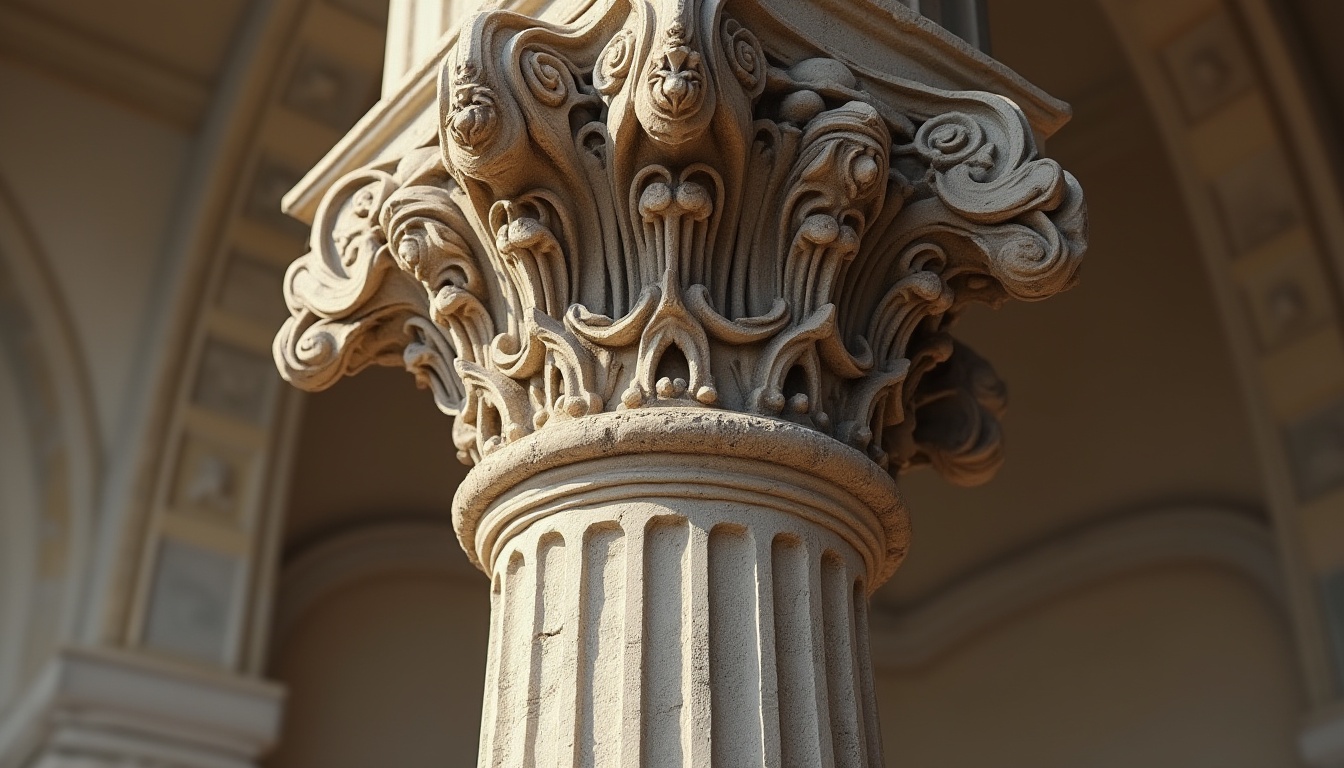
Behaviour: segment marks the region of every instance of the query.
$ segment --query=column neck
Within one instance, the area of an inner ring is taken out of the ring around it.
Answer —
[[[860,453],[816,432],[790,423],[747,415],[672,407],[608,413],[569,422],[558,429],[541,431],[499,451],[474,468],[455,495],[454,518],[464,548],[481,569],[493,574],[511,536],[567,509],[654,499],[675,506],[681,497],[693,504],[712,502],[723,507],[753,505],[778,511],[829,530],[863,559],[863,583],[875,586],[886,580],[906,553],[909,536],[908,518],[893,479]]]
[[[907,522],[891,479],[865,456],[811,429],[758,417],[672,408],[595,415],[525,437],[484,459],[457,494],[455,515],[463,541],[491,577],[494,615],[481,746],[481,766],[765,766],[874,768],[882,763],[866,625],[868,593],[906,548]]]

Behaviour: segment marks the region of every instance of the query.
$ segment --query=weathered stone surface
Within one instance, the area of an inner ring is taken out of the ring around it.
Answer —
[[[800,425],[730,412],[668,407],[629,410],[567,421],[502,448],[477,465],[457,496],[454,513],[462,541],[475,543],[470,555],[492,575],[492,624],[480,765],[511,766],[574,759],[578,765],[882,765],[867,639],[868,591],[899,562],[908,541],[907,520],[892,479],[862,454]]]
[[[1068,286],[1075,277],[1086,235],[1081,195],[1074,180],[1050,159],[1039,159],[1022,113],[1006,98],[979,92],[949,93],[819,56],[790,61],[771,56],[749,28],[718,3],[636,5],[613,1],[579,28],[556,28],[502,10],[477,17],[442,70],[440,145],[412,152],[397,164],[356,172],[330,191],[315,223],[312,251],[291,268],[285,287],[294,314],[276,341],[277,360],[287,379],[317,389],[368,364],[406,364],[455,418],[458,454],[467,463],[556,422],[605,411],[669,405],[733,410],[795,421],[833,436],[896,470],[931,463],[960,483],[983,481],[998,465],[1002,390],[987,364],[948,335],[955,314],[968,303],[1043,298]]]

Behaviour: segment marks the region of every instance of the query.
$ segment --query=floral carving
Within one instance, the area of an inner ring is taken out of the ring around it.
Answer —
[[[469,26],[441,73],[439,146],[415,150],[397,164],[358,171],[331,190],[315,222],[310,251],[291,268],[285,287],[293,314],[276,340],[276,359],[287,379],[318,389],[369,364],[404,364],[456,420],[453,440],[468,463],[551,423],[609,410],[661,407],[732,409],[803,424],[843,440],[894,471],[929,464],[957,482],[981,482],[999,465],[1003,387],[987,363],[949,335],[950,322],[967,303],[1044,298],[1073,284],[1085,244],[1085,214],[1078,184],[1053,161],[1039,158],[1019,109],[1006,99],[978,92],[944,92],[892,76],[858,72],[825,55],[782,61],[713,0],[651,4],[609,0],[584,26],[552,26],[503,11],[486,11]]]
[[[677,23],[667,30],[664,49],[651,67],[648,77],[649,92],[654,103],[670,117],[675,118],[694,111],[704,99],[705,85],[701,54],[689,45],[684,27]]]

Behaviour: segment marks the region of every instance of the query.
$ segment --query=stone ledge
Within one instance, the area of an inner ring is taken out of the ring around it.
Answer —
[[[188,766],[250,766],[278,737],[284,691],[279,685],[121,650],[68,648],[59,651],[0,728],[0,768],[23,765],[41,748],[51,753],[135,755],[142,759]]]

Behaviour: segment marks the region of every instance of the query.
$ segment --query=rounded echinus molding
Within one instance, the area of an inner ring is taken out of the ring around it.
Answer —
[[[309,252],[290,267],[284,286],[291,313],[273,347],[281,374],[301,388],[320,389],[371,364],[405,365],[451,417],[457,457],[475,467],[456,495],[453,518],[462,547],[491,580],[493,610],[480,764],[517,767],[560,757],[590,764],[705,765],[881,764],[868,637],[868,595],[900,565],[909,535],[895,475],[925,465],[962,484],[984,482],[1000,464],[1003,386],[987,362],[953,337],[950,324],[968,304],[1043,299],[1074,283],[1087,233],[1081,190],[1056,162],[1038,157],[1036,143],[1066,120],[1066,108],[904,7],[873,4],[609,1],[585,6],[562,24],[491,9],[468,21],[440,69],[435,136],[413,141],[422,119],[403,112],[377,113],[363,124],[389,152],[332,184],[316,212]],[[408,119],[398,138],[387,114]]]

